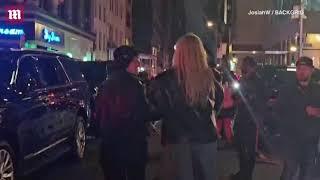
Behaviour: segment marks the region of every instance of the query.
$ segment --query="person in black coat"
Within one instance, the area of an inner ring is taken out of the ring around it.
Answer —
[[[112,180],[145,180],[145,170],[147,159],[147,143],[146,139],[147,135],[146,121],[150,119],[150,112],[145,98],[143,85],[137,76],[139,67],[138,54],[132,47],[126,46],[121,46],[115,50],[114,55],[115,61],[123,69],[114,73],[104,82],[99,90],[96,102],[96,107],[97,119],[99,122],[99,131],[102,139],[101,152],[101,164],[105,175],[105,179]]]

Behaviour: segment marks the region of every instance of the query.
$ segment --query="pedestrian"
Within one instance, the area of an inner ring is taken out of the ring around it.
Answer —
[[[284,148],[284,160],[285,158],[284,168],[282,173],[281,180],[291,180],[297,176],[299,180],[305,180],[320,179],[313,177],[313,168],[317,155],[317,146],[320,134],[320,86],[314,82],[311,81],[311,77],[314,70],[313,61],[307,57],[301,57],[296,63],[296,81],[287,85],[287,86],[281,89],[276,106],[276,110],[280,127],[280,135],[282,138],[282,144]]]
[[[264,87],[263,83],[257,73],[257,64],[255,60],[251,57],[245,57],[241,64],[241,71],[242,77],[240,80],[239,95],[237,98],[237,114],[234,125],[235,141],[238,153],[239,154],[240,168],[239,172],[237,174],[233,175],[232,179],[239,180],[252,180],[252,177],[255,165],[256,159],[258,128],[261,130],[263,129],[263,125],[262,125],[264,114],[266,111],[266,96]]]
[[[233,143],[233,124],[236,113],[235,94],[237,90],[237,83],[235,75],[230,71],[227,69],[223,69],[222,76],[222,84],[224,91],[224,95],[222,109],[219,111],[217,121],[217,125],[218,135],[220,139],[224,138],[226,141],[228,146],[232,145]]]
[[[106,180],[145,180],[145,171],[147,159],[147,143],[146,139],[147,133],[147,128],[145,123],[150,117],[149,109],[147,105],[142,84],[137,77],[139,64],[138,58],[138,54],[131,46],[121,46],[114,51],[114,57],[115,61],[122,69],[114,73],[104,82],[99,90],[96,102],[97,110],[97,118],[100,123],[100,132],[102,140],[101,151],[101,164]]]
[[[217,179],[216,163],[217,161],[217,146],[216,142],[217,138],[215,127],[215,116],[213,104],[214,102],[214,74],[208,65],[206,52],[199,37],[191,33],[189,33],[178,40],[173,58],[173,64],[172,68],[157,76],[155,80],[151,82],[148,93],[149,100],[160,114],[162,115],[164,128],[162,129],[169,155],[172,159],[170,167],[174,167],[173,173],[170,178],[176,180],[213,180]]]

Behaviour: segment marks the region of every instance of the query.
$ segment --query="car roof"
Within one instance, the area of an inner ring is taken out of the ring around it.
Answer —
[[[13,57],[19,57],[23,55],[30,54],[37,54],[46,55],[57,56],[68,57],[68,56],[58,52],[54,52],[38,49],[15,49],[11,48],[7,49],[1,49],[0,47],[0,56]],[[11,59],[10,57],[9,59]]]

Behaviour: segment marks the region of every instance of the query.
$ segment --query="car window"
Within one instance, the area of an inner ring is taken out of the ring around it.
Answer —
[[[59,58],[60,61],[63,65],[71,81],[85,81],[85,80],[84,76],[79,67],[79,65],[76,61],[68,59],[69,58]]]
[[[0,84],[4,86],[10,85],[9,84],[12,77],[13,68],[11,62],[8,60],[1,60],[0,63]]]
[[[27,57],[20,60],[19,65],[18,71],[16,84],[18,89],[22,92],[25,92],[37,89],[42,87],[42,85],[39,78],[37,70],[35,66],[35,59],[32,57]]]
[[[49,87],[54,86],[63,85],[67,82],[67,78],[61,66],[59,66],[59,65],[56,58],[54,57],[39,56],[37,57],[36,66],[37,70],[39,74],[40,80],[43,86],[45,87]]]

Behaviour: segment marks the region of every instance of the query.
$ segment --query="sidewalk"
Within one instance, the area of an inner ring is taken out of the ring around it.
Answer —
[[[164,169],[161,165],[161,159],[163,158],[163,154],[161,152],[161,148],[159,143],[158,145],[159,139],[156,137],[152,137],[152,140],[148,142],[150,142],[151,159],[148,166],[147,171],[147,180],[165,180],[163,177],[162,179],[159,177],[169,173],[164,171]],[[238,171],[238,160],[236,152],[228,150],[219,151],[218,160],[218,169],[220,180],[225,180],[229,175]],[[254,174],[254,180],[279,180],[282,168],[281,165],[270,164],[262,163],[257,163]]]

